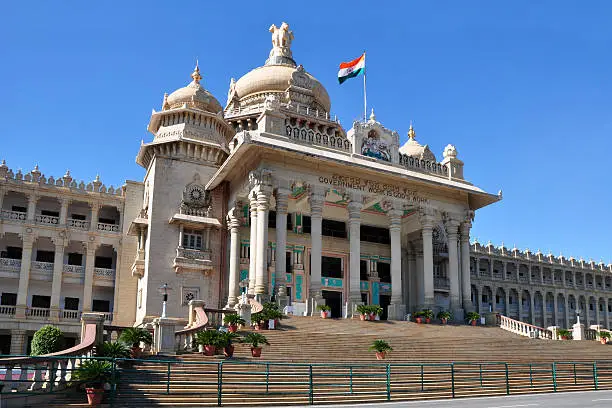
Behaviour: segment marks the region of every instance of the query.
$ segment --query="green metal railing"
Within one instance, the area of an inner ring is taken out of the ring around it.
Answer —
[[[186,361],[175,359],[122,359],[112,359],[113,371],[120,381],[107,392],[107,400],[111,405],[118,401],[125,403],[133,398],[140,401],[175,396],[195,404],[228,405],[249,398],[256,401],[279,405],[289,400],[305,404],[314,404],[330,402],[376,402],[410,400],[426,397],[451,398],[534,392],[551,392],[612,389],[612,361],[535,363],[477,362],[430,363],[346,364],[339,363],[319,364],[241,361],[235,360],[211,361]],[[44,386],[36,391],[27,390],[33,380],[12,368],[13,380],[2,379],[5,369],[0,355],[0,382],[5,384],[3,394],[14,396],[36,393],[71,393],[77,398],[85,399],[85,394],[71,391],[53,375],[62,358],[41,358],[40,363],[32,362],[32,367],[47,367]]]

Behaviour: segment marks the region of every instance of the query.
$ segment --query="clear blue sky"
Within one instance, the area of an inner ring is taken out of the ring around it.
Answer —
[[[198,56],[205,86],[224,104],[231,76],[237,78],[265,62],[271,45],[268,26],[287,20],[294,32],[293,57],[326,86],[335,112],[346,129],[362,112],[361,81],[356,79],[339,86],[336,79],[337,65],[368,50],[368,101],[383,124],[399,132],[404,143],[410,120],[414,121],[418,141],[428,144],[439,159],[446,143],[456,144],[468,179],[491,193],[503,189],[504,201],[478,212],[472,235],[482,241],[560,254],[612,261],[611,219],[612,85],[611,75],[612,1],[395,1],[395,2],[354,1],[341,7],[332,2],[289,2],[121,1],[4,2],[0,19],[0,109],[2,120],[0,154],[12,168],[28,171],[37,163],[46,175],[61,176],[68,167],[75,178],[91,181],[98,172],[106,184],[121,185],[125,179],[141,180],[145,171],[133,162],[141,139],[150,140],[146,128],[152,107],[159,110],[163,94],[185,85]]]

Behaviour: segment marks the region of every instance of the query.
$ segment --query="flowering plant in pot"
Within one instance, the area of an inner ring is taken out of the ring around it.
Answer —
[[[133,350],[131,354],[132,358],[139,358],[142,352],[142,348],[140,347],[140,343],[144,343],[146,345],[150,345],[154,342],[151,333],[147,329],[135,327],[131,327],[123,330],[118,340],[132,346],[131,350]]]
[[[223,319],[224,323],[228,325],[228,329],[229,331],[235,333],[238,329],[238,325],[243,325],[247,322],[243,319],[236,313],[232,313],[230,314],[226,314]]]
[[[380,339],[376,339],[369,348],[370,351],[375,351],[376,353],[377,360],[384,360],[388,351],[392,351],[393,350],[389,343],[384,340]]]
[[[196,333],[196,343],[199,347],[201,352],[207,356],[212,356],[214,355],[220,332],[213,330],[204,330]]]
[[[472,326],[476,326],[478,319],[480,319],[480,315],[476,312],[468,312],[466,318]]]
[[[612,336],[610,332],[604,331],[599,331],[598,334],[601,344],[606,344]]]
[[[557,331],[557,337],[561,338],[563,340],[568,340],[572,338],[572,334],[570,330],[566,329],[562,329],[558,328]]]
[[[327,305],[317,305],[316,309],[321,312],[321,317],[324,319],[330,317],[331,311],[331,307]]]
[[[269,345],[267,338],[263,335],[259,333],[249,332],[244,338],[241,342],[251,345],[251,349],[252,357],[261,357],[261,353],[262,349],[261,345]]]
[[[116,380],[114,373],[113,366],[110,361],[94,360],[87,360],[72,372],[71,383],[84,385],[87,395],[89,406],[97,406],[101,403],[104,393],[104,385],[108,383],[113,384]]]
[[[423,316],[423,315],[422,311],[418,311],[413,314],[414,319],[417,324],[422,324]]]
[[[425,320],[425,322],[429,324],[433,318],[434,316],[434,314],[432,310],[430,309],[425,309],[423,310],[422,311],[422,316]]]
[[[437,318],[440,319],[440,320],[443,325],[447,324],[448,320],[451,319],[452,316],[450,312],[448,311],[441,311],[437,314]]]
[[[233,341],[239,341],[239,335],[228,331],[226,332],[219,332],[219,334],[216,345],[219,347],[223,348],[223,353],[227,358],[231,358],[234,353],[234,348]]]
[[[359,304],[361,305],[357,305],[356,310],[358,314],[359,312],[360,318],[360,320],[365,321],[369,314],[369,310],[367,305]]]

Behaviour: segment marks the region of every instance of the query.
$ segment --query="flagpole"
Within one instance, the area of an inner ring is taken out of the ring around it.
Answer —
[[[366,84],[366,70],[367,72],[365,57],[366,53],[364,49],[364,68],[363,83],[364,103],[364,123],[367,122],[367,103]]]

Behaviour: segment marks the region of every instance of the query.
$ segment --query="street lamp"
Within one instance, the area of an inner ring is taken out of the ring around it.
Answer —
[[[168,297],[168,291],[172,290],[173,289],[169,287],[167,283],[163,283],[158,289],[159,293],[163,295],[162,313],[161,317],[166,319],[166,309]]]

